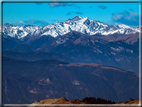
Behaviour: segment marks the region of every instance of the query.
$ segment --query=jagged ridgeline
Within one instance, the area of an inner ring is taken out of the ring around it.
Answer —
[[[72,100],[77,99],[81,101],[86,97],[91,97],[105,99],[117,102],[128,101],[131,96],[134,100],[139,98],[139,38],[140,27],[133,28],[123,24],[114,25],[110,25],[104,24],[102,22],[89,19],[90,18],[77,16],[75,18],[69,19],[64,22],[60,22],[43,27],[30,25],[19,26],[6,23],[3,27],[3,68],[3,104],[25,104],[50,98],[59,98],[64,97],[71,101]]]

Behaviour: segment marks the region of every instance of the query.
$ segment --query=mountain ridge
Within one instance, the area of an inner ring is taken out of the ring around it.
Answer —
[[[131,63],[132,62],[137,58],[138,58],[139,52],[139,35],[138,33],[134,34],[120,35],[100,36],[92,36],[75,31],[72,31],[62,36],[57,36],[59,37],[54,38],[48,35],[49,36],[43,36],[39,38],[31,40],[30,38],[28,41],[22,41],[12,38],[10,40],[14,42],[7,42],[7,38],[3,38],[3,47],[4,47],[3,51],[10,50],[8,51],[19,52],[27,52],[31,51],[40,52],[46,52],[57,53],[67,57],[76,62],[81,63],[96,63],[104,65],[109,65],[120,68],[123,66],[124,67],[127,63]],[[138,73],[140,71],[135,67],[133,71]],[[15,42],[16,46],[12,43]],[[14,46],[12,47],[10,48],[9,46]],[[130,70],[127,66],[127,69]],[[67,60],[67,61],[71,62],[68,60]]]
[[[67,63],[55,60],[30,61],[31,62],[25,61],[11,60],[11,58],[3,58],[3,98],[4,104],[13,104],[13,103],[17,104],[30,103],[41,100],[41,99],[65,97],[70,100],[77,99],[82,99],[86,97],[90,97],[103,98],[110,100],[119,101],[125,101],[129,99],[131,97],[135,99],[138,99],[139,92],[138,90],[139,82],[139,78],[137,74],[132,72],[127,71],[118,69],[113,67],[106,66],[95,64],[75,64]]]
[[[59,22],[42,27],[32,25],[28,25],[20,26],[9,24],[8,23],[4,24],[3,33],[3,35],[7,37],[8,36],[15,37],[13,38],[23,39],[28,36],[33,38],[34,37],[46,35],[50,35],[55,38],[58,36],[67,34],[69,32],[74,30],[85,34],[94,35],[98,34],[101,35],[108,36],[106,35],[119,34],[135,34],[136,32],[140,32],[139,26],[138,28],[132,28],[126,25],[122,24],[115,25],[111,25],[103,24],[102,22],[89,19],[90,18],[86,17],[75,16],[74,18],[70,19],[69,19],[64,22],[59,21]],[[9,29],[9,31],[5,30],[8,29]]]

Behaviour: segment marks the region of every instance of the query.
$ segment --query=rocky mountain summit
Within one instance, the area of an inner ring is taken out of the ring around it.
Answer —
[[[9,36],[14,38],[23,39],[29,37],[35,38],[43,36],[47,36],[49,35],[55,38],[61,35],[64,35],[72,31],[76,31],[84,34],[93,35],[103,35],[105,36],[115,34],[133,34],[141,32],[139,27],[135,28],[133,28],[129,26],[122,24],[115,25],[111,25],[103,24],[102,22],[94,20],[92,20],[87,17],[85,17],[75,16],[74,18],[70,19],[69,19],[64,22],[59,21],[59,22],[42,27],[30,25],[19,26],[10,24],[9,23],[5,23],[3,26],[3,36],[5,37]]]

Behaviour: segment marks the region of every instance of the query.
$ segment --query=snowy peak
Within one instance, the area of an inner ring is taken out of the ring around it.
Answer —
[[[8,27],[15,26],[9,23],[5,23],[4,26],[6,27]]]
[[[5,23],[3,27],[3,34],[4,36],[8,36],[16,38],[21,39],[29,35],[32,35],[34,31],[35,31],[41,27],[37,26],[31,25],[26,25],[20,26],[14,25],[7,23]]]
[[[72,21],[77,21],[81,19],[81,17],[77,15],[76,17],[75,15],[75,17],[70,20]]]
[[[70,18],[66,21],[64,22],[66,23],[70,22],[77,21],[81,19],[81,17],[77,15],[78,16],[73,17],[75,18],[70,19]]]
[[[119,26],[118,24],[119,28],[124,28],[124,29],[128,28],[132,28],[128,26],[123,24],[119,24]]]
[[[111,25],[103,24],[102,22],[89,19],[88,17],[81,17],[77,15],[77,16],[73,17],[75,18],[69,19],[64,22],[59,21],[58,23],[51,24],[47,26],[42,27],[30,25],[18,26],[13,25],[9,24],[8,23],[4,24],[4,28],[3,30],[4,34],[13,37],[17,37],[15,38],[21,39],[27,36],[32,36],[36,37],[43,36],[47,36],[49,35],[55,38],[56,37],[60,35],[64,35],[70,32],[71,31],[75,31],[80,32],[84,34],[92,35],[96,35],[97,34],[107,36],[107,35],[118,34],[134,34],[141,31],[140,30],[139,28],[132,28],[128,26],[123,24],[115,25]]]
[[[83,23],[83,24],[88,25],[91,23],[91,20],[87,18],[86,18]]]

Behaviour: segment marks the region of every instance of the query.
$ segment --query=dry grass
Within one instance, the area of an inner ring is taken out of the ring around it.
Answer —
[[[85,104],[85,103],[79,100],[75,100],[69,101],[63,97],[58,99],[55,98],[51,99],[47,99],[36,102],[32,103],[33,104]]]
[[[139,104],[139,100],[133,100],[135,101],[124,102],[116,103],[119,104]]]

